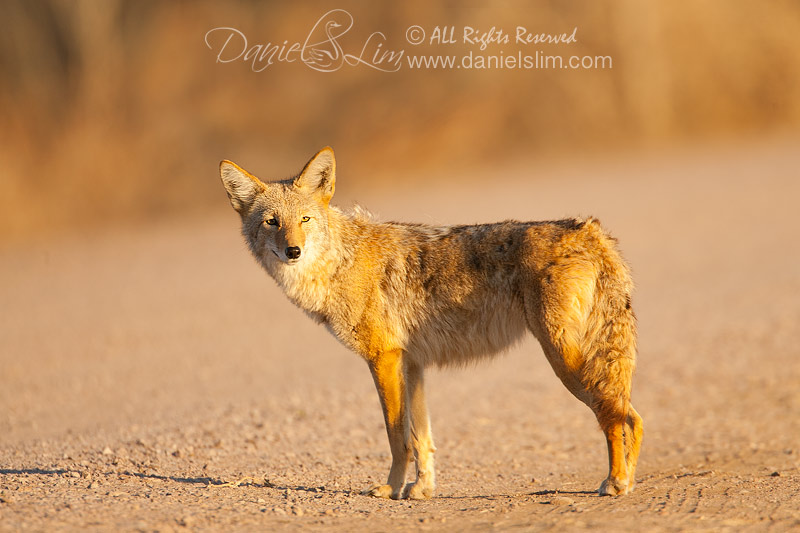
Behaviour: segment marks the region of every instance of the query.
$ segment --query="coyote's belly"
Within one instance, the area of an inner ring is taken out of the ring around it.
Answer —
[[[527,330],[521,302],[515,300],[511,294],[487,294],[486,297],[467,306],[455,306],[440,308],[429,314],[410,332],[407,349],[407,354],[425,366],[432,365],[442,366],[466,364],[477,359],[492,356],[507,349],[520,340]]]

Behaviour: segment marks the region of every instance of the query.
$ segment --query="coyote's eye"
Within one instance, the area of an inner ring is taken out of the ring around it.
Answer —
[[[310,219],[310,217],[308,216],[303,216],[301,220],[301,222],[308,222]]]
[[[266,220],[265,219],[265,223],[269,225],[276,226],[278,225],[278,222],[276,218],[274,217],[272,217]]]

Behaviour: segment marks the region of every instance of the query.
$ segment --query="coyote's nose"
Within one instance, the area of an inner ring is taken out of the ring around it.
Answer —
[[[288,259],[295,259],[299,258],[301,254],[301,250],[300,248],[295,246],[296,247],[287,247],[285,251],[285,253]]]

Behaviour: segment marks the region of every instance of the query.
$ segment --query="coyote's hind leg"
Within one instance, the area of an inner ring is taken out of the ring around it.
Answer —
[[[631,492],[635,486],[635,473],[643,435],[643,421],[641,417],[631,404],[629,409],[624,430],[625,450],[628,479],[628,492]]]
[[[598,491],[600,495],[608,495],[613,496],[627,494],[630,488],[626,457],[626,450],[624,438],[624,429],[626,416],[619,413],[606,411],[602,406],[594,409],[602,430],[606,438],[609,462],[609,472],[607,477],[602,483]]]

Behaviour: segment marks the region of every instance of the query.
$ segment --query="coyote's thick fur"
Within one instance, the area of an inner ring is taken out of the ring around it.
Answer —
[[[296,178],[265,183],[230,161],[222,161],[219,172],[233,208],[241,215],[243,234],[254,256],[293,301],[367,362],[380,398],[392,454],[392,463],[387,482],[364,491],[371,496],[398,498],[430,498],[435,492],[433,444],[423,388],[423,371],[426,366],[458,365],[502,352],[530,330],[539,341],[552,368],[570,392],[592,409],[607,440],[610,469],[598,492],[606,496],[631,492],[642,436],[642,420],[629,401],[636,354],[636,326],[631,304],[632,280],[613,240],[594,218],[536,222],[509,221],[492,224],[434,227],[425,225],[374,221],[363,211],[347,213],[329,205],[336,184],[334,151],[326,147],[311,159]],[[406,470],[413,456],[416,466],[416,481],[405,486]]]

